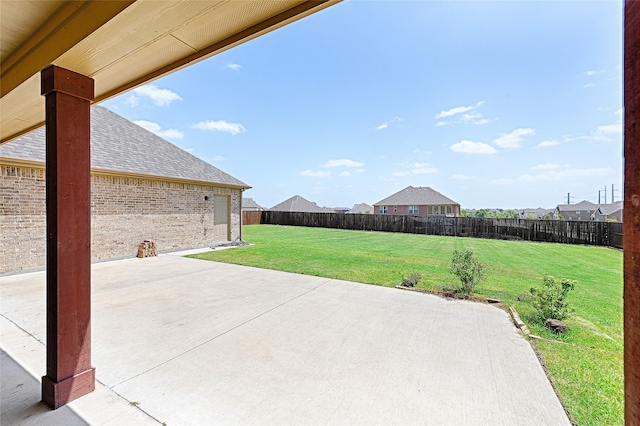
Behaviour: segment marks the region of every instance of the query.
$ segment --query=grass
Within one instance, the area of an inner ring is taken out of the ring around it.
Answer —
[[[506,305],[515,307],[534,334],[543,338],[532,342],[544,359],[553,385],[573,420],[580,425],[623,424],[623,285],[622,252],[598,247],[384,233],[263,225],[243,227],[244,240],[255,245],[232,250],[227,250],[192,256],[204,259],[392,287],[412,272],[420,272],[423,278],[418,288],[439,289],[457,286],[456,277],[447,272],[453,250],[471,249],[488,268],[487,279],[475,288],[475,293],[487,297],[500,299]],[[579,280],[575,290],[569,294],[569,300],[576,313],[566,321],[569,331],[560,338],[534,321],[532,307],[526,296],[531,287],[541,287],[543,275]]]

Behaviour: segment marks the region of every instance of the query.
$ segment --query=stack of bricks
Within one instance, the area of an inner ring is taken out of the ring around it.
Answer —
[[[141,258],[148,257],[157,256],[157,254],[156,243],[152,241],[146,240],[144,242],[139,245],[137,257]]]

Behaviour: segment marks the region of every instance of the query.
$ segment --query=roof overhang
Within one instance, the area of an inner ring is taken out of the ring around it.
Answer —
[[[147,0],[70,1],[60,0],[41,1],[15,0],[1,0],[0,9],[0,143],[6,142],[44,124],[45,116],[44,99],[40,93],[40,71],[52,64],[89,76],[95,80],[95,102],[99,102],[221,52],[339,2],[341,0],[317,0],[313,1],[285,0],[176,0],[167,1]]]
[[[95,167],[91,167],[91,175],[100,176],[107,176],[129,178],[164,182],[190,184],[212,187],[235,189],[243,191],[252,188],[250,185],[237,185],[226,183],[199,180],[159,175],[138,173],[108,169]],[[46,169],[46,163],[41,161],[20,159],[0,156],[0,164],[4,166],[21,168]]]

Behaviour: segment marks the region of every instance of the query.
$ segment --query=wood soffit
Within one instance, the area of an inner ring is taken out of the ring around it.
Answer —
[[[0,143],[6,142],[42,125],[45,119],[44,99],[40,94],[40,71],[52,64],[89,76],[95,80],[95,102],[102,101],[233,47],[332,5],[341,0],[302,1],[298,0],[183,0],[161,1],[148,0],[106,1],[53,1],[1,0],[0,5]]]

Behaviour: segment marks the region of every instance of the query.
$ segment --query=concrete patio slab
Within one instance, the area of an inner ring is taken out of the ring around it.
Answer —
[[[69,404],[71,420],[95,424],[250,424],[571,424],[528,342],[518,334],[507,313],[493,306],[355,283],[164,255],[156,258],[130,259],[93,264],[92,274],[93,361],[100,386],[97,391]],[[45,299],[45,273],[41,272],[0,278],[2,368],[13,361],[39,382],[44,373]],[[11,418],[5,417],[5,390],[16,387],[3,373],[3,424],[11,424],[36,404],[38,399],[12,409]],[[32,424],[52,424],[51,418],[61,411],[37,411]]]

